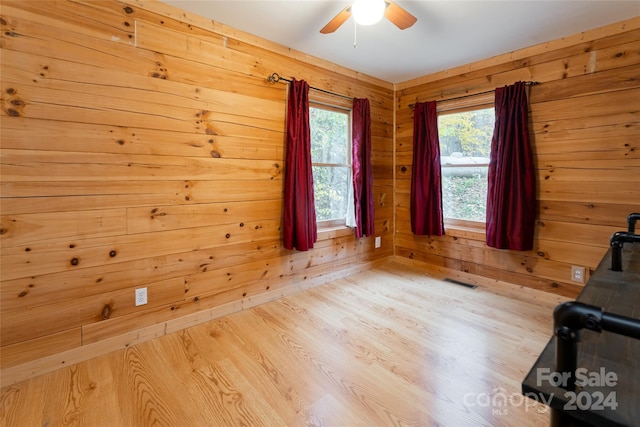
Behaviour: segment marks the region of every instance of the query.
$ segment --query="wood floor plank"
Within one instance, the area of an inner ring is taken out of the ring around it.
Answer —
[[[268,403],[269,396],[260,395],[253,387],[251,383],[237,368],[233,363],[225,359],[195,371],[192,375],[193,380],[190,384],[190,395],[193,399],[202,398],[202,407],[210,417],[210,425],[216,425],[270,427],[286,426],[282,419],[278,416]]]
[[[230,357],[234,364],[241,366],[246,366],[249,370],[253,385],[261,395],[277,397],[269,400],[272,407],[287,424],[295,423],[297,418],[304,413],[310,404],[309,397],[304,397],[298,392],[299,384],[298,379],[302,372],[293,372],[287,368],[292,365],[283,364],[280,358],[273,360],[272,355],[280,355],[282,351],[265,351],[265,346],[257,344],[268,339],[270,347],[277,343],[277,336],[267,336],[260,328],[245,327],[245,323],[222,321],[220,325],[225,334],[233,340],[239,351],[231,352]],[[250,316],[248,322],[256,322],[255,316]]]
[[[0,391],[0,425],[15,426],[151,426],[350,426],[545,426],[549,419],[548,408],[520,396],[520,383],[550,336],[552,310],[564,298],[502,282],[480,281],[474,290],[448,282],[425,268],[389,262],[373,269],[84,362],[7,387]]]

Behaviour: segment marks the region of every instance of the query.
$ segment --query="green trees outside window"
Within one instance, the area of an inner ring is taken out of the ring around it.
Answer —
[[[438,115],[438,126],[441,155],[443,205],[444,218],[448,218],[480,222],[485,222],[486,214],[487,178],[490,151],[495,119],[494,108],[483,109]]]
[[[310,107],[311,151],[314,186],[314,191],[317,221],[345,220],[347,215],[348,203],[350,195],[351,177],[350,111],[341,109],[322,106]]]

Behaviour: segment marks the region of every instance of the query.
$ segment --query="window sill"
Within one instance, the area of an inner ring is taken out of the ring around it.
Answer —
[[[445,234],[457,238],[464,238],[479,241],[486,241],[486,229],[484,223],[458,220],[445,220],[444,227],[445,225]]]
[[[353,230],[345,225],[330,225],[324,226],[318,225],[318,241],[331,239],[339,237],[348,236],[353,234]]]

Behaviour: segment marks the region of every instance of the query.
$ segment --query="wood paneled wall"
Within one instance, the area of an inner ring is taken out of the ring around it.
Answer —
[[[595,268],[607,249],[611,233],[626,229],[626,218],[629,213],[640,210],[640,18],[636,17],[627,21],[504,55],[400,84],[397,88],[396,173],[397,255],[455,271],[493,278],[575,297],[581,286],[571,281],[571,266],[586,266],[587,270]],[[448,229],[444,237],[414,236],[411,232],[409,218],[413,117],[409,104],[418,101],[437,101],[489,91],[497,87],[528,80],[542,83],[530,88],[530,132],[536,160],[538,209],[534,249],[527,252],[496,250],[484,245],[484,234],[463,229]]]
[[[3,1],[1,21],[2,111],[1,228],[1,356],[3,385],[177,330],[357,271],[394,254],[462,274],[479,275],[573,296],[580,289],[569,280],[570,265],[594,267],[606,250],[610,233],[624,228],[627,213],[640,209],[639,165],[640,18],[497,57],[394,86],[154,1],[61,0],[57,1]],[[451,230],[442,238],[412,236],[409,225],[412,119],[408,103],[478,93],[519,80],[536,80],[543,83],[531,89],[531,130],[538,168],[539,209],[535,250],[524,253],[488,249],[481,234],[468,230]],[[322,231],[315,249],[308,252],[286,251],[280,244],[286,86],[265,81],[272,72],[307,80],[311,85],[349,96],[370,98],[372,108],[377,235],[382,236],[382,249],[373,249],[373,238],[355,239],[349,230]],[[134,288],[148,287],[149,304],[134,306]]]
[[[1,340],[3,385],[176,330],[354,272],[393,254],[393,142],[394,86],[156,2],[77,0],[71,1],[2,1],[2,25]],[[374,249],[373,238],[355,239],[351,230],[321,231],[316,247],[308,252],[286,251],[280,244],[286,84],[269,84],[265,78],[273,72],[306,80],[313,86],[350,96],[370,98],[372,115],[374,190],[376,201],[376,234],[382,237],[382,248]],[[134,289],[148,288],[148,305],[134,306]]]

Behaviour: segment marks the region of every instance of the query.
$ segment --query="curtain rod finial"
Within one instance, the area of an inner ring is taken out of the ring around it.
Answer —
[[[274,72],[275,73],[273,73],[267,77],[267,81],[271,83],[275,83],[279,81],[280,81],[281,78],[280,78],[279,74]]]

